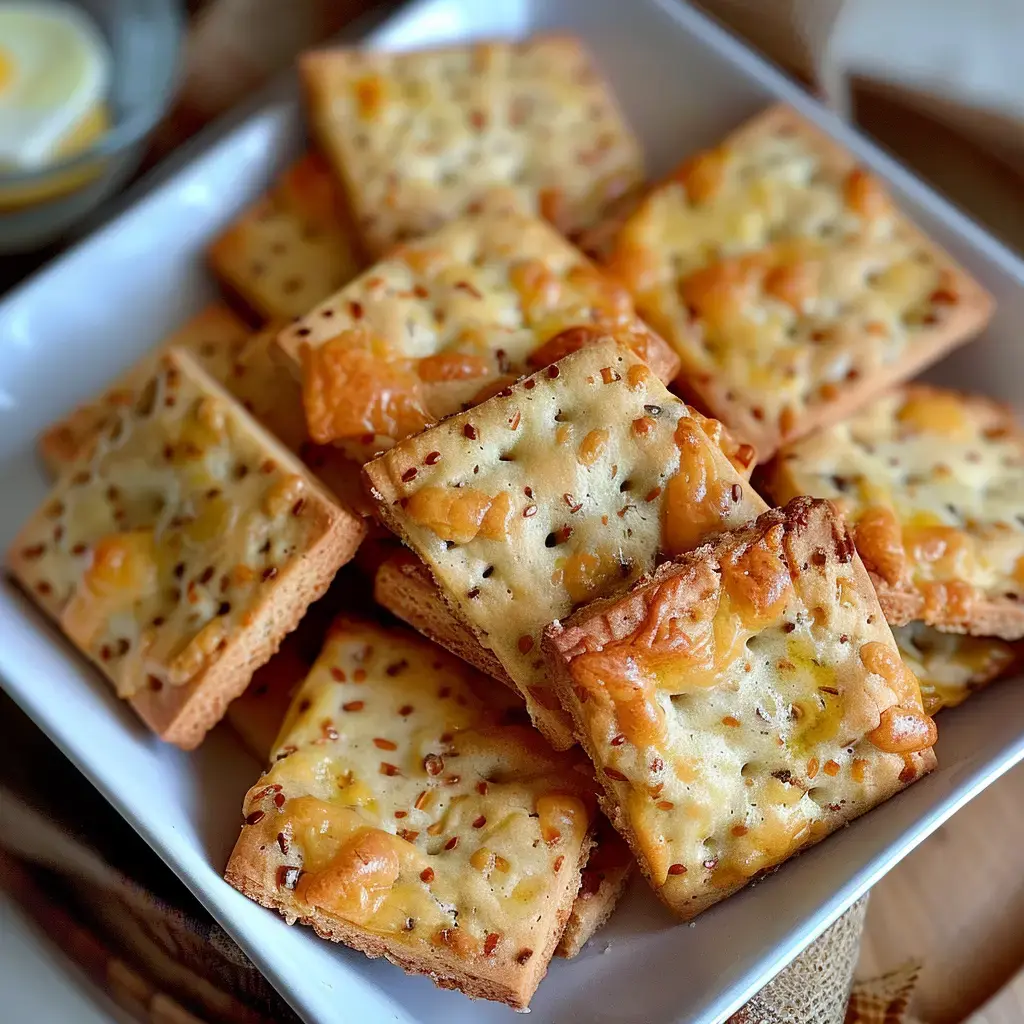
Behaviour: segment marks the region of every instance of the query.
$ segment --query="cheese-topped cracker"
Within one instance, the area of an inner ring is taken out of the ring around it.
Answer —
[[[156,355],[146,358],[97,398],[85,403],[46,430],[39,438],[39,452],[50,472],[57,475],[74,462],[97,433],[114,422],[125,406],[132,404],[137,385],[149,378],[156,364]],[[225,305],[213,305],[193,317],[166,339],[161,349],[177,346],[189,350],[214,377],[223,383],[238,353],[245,347],[251,332],[247,325]]]
[[[271,189],[224,231],[209,247],[208,259],[216,275],[266,320],[288,320],[301,315],[354,277],[362,267],[362,260],[329,166],[317,153],[309,152],[285,171]]]
[[[916,619],[945,630],[1015,639],[1024,635],[1024,434],[1006,408],[983,397],[916,385],[883,396],[854,417],[782,450],[766,484],[780,502],[800,492],[834,500],[854,527],[855,538],[890,623],[901,625]]]
[[[675,347],[683,359],[682,388],[767,458],[781,443],[838,420],[893,382],[907,378],[985,326],[992,302],[982,288],[905,218],[873,175],[856,166],[851,156],[790,109],[776,106],[749,122],[715,148],[690,157],[627,218],[612,243],[608,264],[633,293],[641,315]]]
[[[527,700],[532,719],[557,748],[573,742],[569,720],[558,704],[539,647],[544,626],[592,599],[618,589],[655,566],[656,560],[694,548],[710,533],[755,517],[766,506],[710,437],[717,425],[691,413],[631,351],[608,339],[583,348],[478,406],[404,441],[364,468],[383,518],[427,564],[454,613],[468,625],[483,646],[490,649]]]
[[[680,916],[688,919],[898,791],[934,766],[935,724],[924,714],[918,682],[904,664],[841,517],[829,503],[801,497],[663,567],[624,598],[605,602],[547,630],[544,644],[563,700],[605,787],[608,815],[628,840],[656,893]]]
[[[1020,658],[1019,647],[994,637],[975,637],[939,631],[920,622],[915,622],[907,625],[894,627],[893,634],[905,663],[919,680],[925,712],[932,715],[944,708],[957,706],[978,689],[1007,672]]]
[[[156,373],[63,477],[8,551],[8,563],[17,579],[82,652],[97,664],[140,715],[162,738],[188,748],[196,745],[298,621],[311,601],[321,594],[340,565],[351,559],[365,530],[360,519],[341,509],[298,460],[247,415],[183,350],[174,349],[160,356]]]
[[[40,455],[54,476],[71,467],[97,434],[111,425],[136,398],[158,365],[160,354],[174,347],[186,348],[203,368],[273,434],[306,463],[345,506],[367,515],[370,508],[359,481],[359,467],[335,447],[315,445],[307,439],[300,384],[279,366],[272,353],[279,327],[271,326],[255,334],[225,306],[212,306],[185,324],[153,352],[146,355],[100,396],[84,404],[46,430],[39,440]]]
[[[615,202],[643,182],[642,153],[581,41],[567,36],[542,36],[522,42],[481,43],[434,51],[397,53],[333,50],[305,54],[300,61],[313,130],[346,188],[357,224],[370,251],[379,255],[391,245],[434,230],[447,221],[494,203],[540,214],[568,235],[598,224]]]
[[[630,297],[542,220],[516,214],[489,214],[457,220],[430,237],[403,246],[280,334],[279,345],[302,371],[305,408],[311,438],[321,443],[333,442],[367,457],[445,416],[476,403],[522,375],[600,337],[612,336],[633,348],[665,382],[672,379],[680,364],[673,351],[636,316]]]
[[[554,753],[528,725],[504,724],[504,708],[518,699],[413,633],[342,619],[332,632],[318,662],[294,700],[277,745],[273,766],[246,795],[244,827],[226,870],[227,881],[251,898],[313,928],[322,936],[394,962],[411,972],[429,974],[439,985],[522,1008],[527,1005],[552,956],[580,884],[594,812],[591,773],[580,755]]]

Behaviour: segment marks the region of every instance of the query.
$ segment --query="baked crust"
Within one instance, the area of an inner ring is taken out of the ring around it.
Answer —
[[[315,928],[318,934],[432,977],[439,985],[525,1009],[553,954],[580,885],[580,869],[591,849],[590,830],[595,812],[592,776],[579,754],[555,754],[531,728],[501,722],[519,704],[516,698],[417,635],[343,617],[336,624],[315,667],[294,700],[274,751],[272,767],[248,793],[243,811],[246,822],[226,870],[227,881],[251,898]]]
[[[306,53],[299,61],[314,133],[344,186],[368,251],[379,256],[392,245],[428,233],[461,215],[485,208],[511,208],[542,215],[567,236],[598,224],[620,199],[643,182],[642,152],[582,42],[571,36],[546,35],[516,43],[496,41],[421,52],[392,53],[337,49]]]
[[[608,920],[623,894],[635,868],[635,861],[627,844],[603,815],[598,815],[594,835],[594,841],[582,874],[581,885],[555,954],[565,958],[572,958],[579,954],[594,935]]]
[[[544,646],[561,701],[574,717],[577,733],[598,770],[608,817],[630,843],[640,865],[661,899],[687,920],[903,788],[934,767],[934,723],[923,713],[918,682],[903,664],[867,576],[837,511],[827,502],[800,497],[656,570],[623,598],[601,601],[546,629]]]
[[[521,376],[603,336],[612,336],[631,347],[664,382],[677,374],[680,362],[671,347],[638,319],[627,291],[609,278],[544,221],[512,212],[462,218],[423,239],[403,245],[280,333],[279,346],[301,377],[309,435],[320,443],[335,443],[362,462],[427,425],[476,403]]]
[[[353,278],[365,264],[328,164],[318,153],[308,152],[282,173],[269,191],[241,214],[209,247],[206,254],[211,268],[221,281],[266,321],[286,321],[301,315]]]
[[[852,525],[858,550],[870,573],[885,614],[893,626],[918,620],[942,630],[1014,639],[1024,636],[1024,524],[1018,516],[1024,504],[1024,434],[1008,409],[988,398],[915,384],[888,393],[851,418],[782,450],[766,474],[766,487],[779,502],[801,492],[834,500]]]
[[[766,507],[714,441],[715,425],[690,413],[631,351],[608,339],[581,349],[478,406],[402,442],[364,468],[381,517],[427,565],[451,610],[500,662],[526,700],[533,721],[558,750],[573,744],[569,720],[557,703],[539,647],[544,626],[597,596],[617,591],[655,565],[657,559],[694,548],[709,533],[753,518]]]
[[[642,316],[675,347],[684,362],[678,385],[689,399],[718,418],[766,459],[783,443],[840,420],[892,384],[910,377],[983,328],[991,314],[992,300],[972,278],[896,209],[880,182],[833,141],[787,106],[774,106],[740,127],[717,147],[691,156],[619,225],[593,244],[605,251],[609,268],[633,293]]]
[[[383,559],[374,576],[374,597],[375,601],[421,633],[482,672],[519,692],[494,653],[481,645],[471,629],[449,608],[428,569],[421,560],[407,550],[400,550]]]
[[[353,556],[365,531],[362,520],[342,509],[295,457],[244,412],[183,350],[173,349],[159,356],[156,373],[108,428],[95,437],[12,544],[6,560],[16,579],[80,650],[96,664],[160,738],[187,748],[195,747],[302,616],[309,604],[323,593],[337,569]]]

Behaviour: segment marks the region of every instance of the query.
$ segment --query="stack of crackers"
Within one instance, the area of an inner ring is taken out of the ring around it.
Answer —
[[[645,184],[641,149],[583,44],[566,36],[399,55],[330,49],[301,58],[313,148],[208,248],[227,303],[201,313],[96,399],[46,431],[40,450],[58,481],[7,557],[14,576],[160,738],[190,749],[226,714],[268,767],[244,799],[242,832],[226,870],[227,882],[292,922],[470,994],[525,1008],[556,951],[573,956],[611,913],[634,864],[669,908],[687,920],[906,787],[935,766],[933,713],[1010,668],[1024,632],[1024,436],[1008,413],[988,399],[902,382],[984,328],[993,304],[981,287],[900,213],[878,180],[790,108],[769,109],[653,186]]]

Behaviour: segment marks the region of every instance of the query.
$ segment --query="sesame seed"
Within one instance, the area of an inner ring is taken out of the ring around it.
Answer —
[[[293,866],[282,866],[278,872],[277,880],[280,887],[292,890],[296,888],[301,872],[300,868]]]

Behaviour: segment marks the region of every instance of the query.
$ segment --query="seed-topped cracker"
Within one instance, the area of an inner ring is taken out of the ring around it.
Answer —
[[[272,351],[280,327],[271,326],[255,334],[225,306],[212,306],[185,324],[153,352],[146,355],[97,398],[83,404],[45,431],[39,442],[40,453],[51,472],[57,476],[75,462],[83,450],[88,450],[94,436],[115,422],[125,408],[132,405],[158,365],[160,354],[174,347],[186,348],[205,370],[289,449],[295,451],[345,506],[367,515],[370,507],[359,481],[359,467],[333,446],[315,445],[307,437],[300,385],[277,364]]]
[[[548,966],[577,893],[595,811],[592,776],[582,756],[554,753],[530,726],[505,723],[518,698],[415,634],[343,618],[336,624],[316,665],[294,700],[269,770],[249,792],[244,805],[245,824],[226,870],[227,881],[251,898],[313,927],[319,934],[430,977],[439,985],[524,1009]]]
[[[904,626],[893,627],[893,634],[905,664],[913,671],[919,682],[925,711],[931,716],[944,708],[957,706],[975,692],[1020,663],[1021,654],[1020,647],[995,637],[976,637],[939,631],[920,622],[914,622]]]
[[[337,49],[306,53],[300,61],[313,131],[346,188],[357,225],[370,252],[379,256],[395,243],[431,232],[455,217],[495,204],[541,215],[567,235],[592,227],[643,181],[642,152],[580,40],[565,36],[543,36],[520,42],[478,43],[434,51],[391,53]]]
[[[725,139],[718,147],[694,155],[652,191],[618,229],[606,262],[632,292],[641,315],[675,347],[684,361],[680,384],[686,394],[768,458],[781,443],[838,420],[892,383],[908,378],[983,328],[993,306],[986,292],[898,210],[879,181],[819,130],[789,108],[770,108]]]
[[[80,650],[99,666],[118,691],[161,738],[187,748],[195,747],[302,616],[308,605],[324,591],[339,566],[351,559],[365,531],[361,520],[341,508],[297,459],[260,426],[181,349],[161,354],[155,373],[67,472],[9,549],[7,563],[20,583]]]
[[[853,417],[783,449],[769,473],[767,485],[779,502],[801,492],[834,500],[853,527],[858,550],[869,571],[890,624],[901,625],[917,620],[944,630],[1013,639],[1024,636],[1024,435],[1009,410],[986,397],[915,385],[886,394]]]
[[[39,438],[39,452],[48,469],[56,476],[75,461],[99,431],[113,424],[125,407],[132,404],[138,384],[147,380],[156,366],[157,355],[152,353],[97,398],[81,405],[70,414],[48,428]],[[246,347],[251,332],[248,326],[225,305],[212,305],[190,319],[163,342],[160,351],[175,346],[189,350],[212,376],[223,384],[239,352]]]
[[[624,598],[606,601],[546,630],[545,646],[563,704],[572,711],[579,735],[605,787],[608,816],[628,840],[655,891],[680,917],[690,918],[911,783],[934,766],[935,725],[924,712],[917,680],[904,664],[841,517],[828,502],[800,497],[662,567]]]
[[[455,221],[429,237],[401,247],[281,333],[278,344],[301,370],[309,435],[317,442],[338,444],[355,457],[365,459],[443,417],[477,403],[523,375],[601,337],[611,336],[631,347],[664,382],[672,379],[680,364],[673,350],[637,317],[628,293],[541,220],[517,214],[487,214]]]
[[[330,168],[320,155],[310,151],[285,171],[271,189],[235,221],[210,246],[207,257],[214,272],[245,304],[269,321],[288,320],[301,315],[353,278],[361,269],[363,261]]]
[[[708,534],[753,518],[766,507],[716,443],[717,424],[691,413],[630,350],[609,340],[585,347],[477,406],[401,443],[364,468],[382,517],[425,562],[452,610],[492,652],[525,697],[533,721],[557,748],[573,743],[570,721],[557,702],[539,647],[544,626],[582,604],[619,589],[654,567],[659,557],[671,557],[699,545]]]

